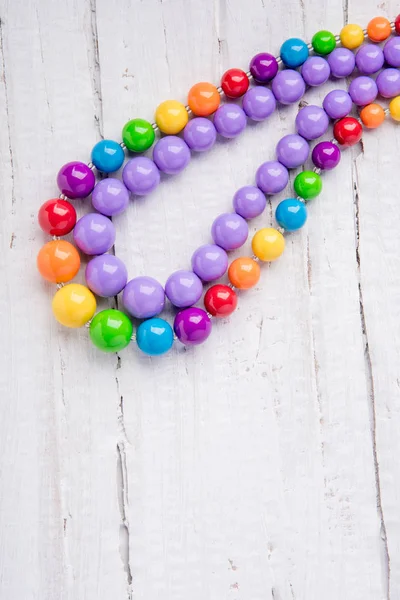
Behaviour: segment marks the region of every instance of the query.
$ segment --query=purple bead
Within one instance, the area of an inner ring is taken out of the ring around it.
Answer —
[[[217,135],[215,127],[211,121],[203,117],[196,117],[189,121],[185,128],[183,133],[184,137],[184,140],[190,149],[194,151],[201,152],[209,150],[214,144],[216,140],[216,135]]]
[[[323,102],[323,108],[330,118],[335,120],[343,117],[349,114],[352,108],[352,100],[350,96],[347,91],[341,90],[333,90],[326,95]]]
[[[202,280],[208,282],[218,279],[224,275],[228,267],[228,257],[226,252],[220,246],[208,244],[200,247],[194,252],[191,262],[194,273]]]
[[[370,74],[374,73],[378,71],[382,68],[384,61],[384,54],[382,50],[378,45],[374,44],[366,44],[361,46],[357,52],[355,58],[356,65],[361,74]]]
[[[104,254],[91,259],[87,264],[85,272],[85,277],[88,287],[97,295],[103,297],[112,297],[120,293],[127,283],[127,270],[123,262],[116,256],[109,254]]]
[[[188,307],[196,303],[201,297],[203,290],[203,286],[201,280],[194,272],[185,270],[180,270],[171,274],[166,283],[165,288],[165,292],[168,298],[173,305],[180,308]]]
[[[209,336],[211,332],[212,326],[210,318],[204,310],[196,307],[192,307],[181,311],[176,315],[174,323],[174,332],[178,339],[185,345],[197,345],[203,343]]]
[[[276,99],[272,92],[269,88],[261,86],[255,86],[248,90],[243,97],[243,103],[242,105],[245,112],[248,117],[255,121],[262,121],[271,115],[274,111],[276,107]]]
[[[278,142],[276,150],[278,161],[288,168],[296,168],[304,164],[308,157],[310,149],[308,143],[304,138],[297,134],[290,134],[285,136]]]
[[[391,98],[396,96],[400,94],[400,73],[397,69],[393,68],[388,68],[381,71],[377,77],[376,82],[377,88],[381,96],[385,98]]]
[[[275,161],[267,161],[259,166],[256,173],[256,184],[264,193],[269,195],[278,193],[284,189],[288,183],[289,179],[289,174],[287,169],[281,162]]]
[[[300,73],[297,71],[290,69],[285,69],[278,73],[272,83],[272,90],[275,96],[276,100],[282,104],[290,104],[298,101],[305,94],[305,83]]]
[[[240,134],[246,128],[246,117],[245,113],[241,107],[232,103],[227,103],[220,106],[215,113],[214,118],[214,124],[217,131],[220,135],[226,138],[233,138]]]
[[[268,53],[259,53],[252,58],[250,64],[250,71],[255,80],[255,81],[263,83],[267,82],[273,79],[276,75],[278,71],[278,64],[276,58],[272,55]]]
[[[319,56],[312,56],[307,59],[303,64],[301,70],[301,74],[306,84],[310,86],[318,86],[324,84],[328,79],[330,75],[330,69],[329,64],[326,59]]]
[[[165,136],[158,141],[154,147],[153,154],[153,159],[159,169],[168,174],[177,174],[185,168],[189,162],[191,157],[189,148],[185,141],[176,136]]]
[[[295,121],[297,132],[304,138],[308,140],[313,140],[319,138],[327,131],[329,124],[329,120],[328,116],[323,108],[313,105],[309,105],[299,110]]]
[[[140,196],[149,194],[151,192],[157,187],[160,181],[160,173],[157,167],[153,161],[146,157],[140,156],[142,157],[136,157],[128,161],[125,166],[122,173],[123,181],[126,187],[133,193]]]
[[[106,216],[113,216],[122,213],[128,205],[129,201],[129,193],[127,188],[120,180],[113,178],[106,178],[97,183],[92,194],[92,204],[95,209]]]
[[[159,314],[163,310],[165,303],[165,296],[164,289],[158,281],[150,277],[145,276],[141,276],[130,280],[126,285],[122,297],[122,302],[126,310],[133,316],[137,318],[144,319],[152,317]]]
[[[354,79],[351,83],[349,87],[349,93],[353,102],[359,106],[364,106],[374,101],[378,93],[378,89],[377,85],[373,79],[369,77],[365,76],[359,76]]]
[[[316,167],[322,170],[329,170],[335,168],[339,162],[341,157],[341,153],[339,147],[335,144],[329,141],[324,141],[317,144],[314,148],[312,152],[312,161]]]
[[[57,176],[57,184],[62,194],[66,195],[69,199],[83,198],[87,197],[92,191],[95,185],[95,177],[89,166],[84,163],[77,161],[73,161],[62,166]]]
[[[389,39],[386,43],[383,50],[385,60],[390,66],[395,67],[400,67],[400,37],[396,36]]]
[[[103,215],[96,213],[89,213],[77,221],[73,232],[74,240],[79,249],[87,255],[101,255],[108,251],[114,244],[116,235],[114,226],[110,219]]]
[[[355,58],[353,53],[349,49],[340,47],[334,49],[330,54],[327,59],[329,64],[332,76],[337,78],[341,78],[349,76],[353,71],[355,67]]]
[[[251,219],[257,217],[264,211],[266,204],[266,200],[265,196],[259,187],[251,186],[244,186],[237,190],[233,199],[233,205],[235,212],[245,219]]]
[[[212,236],[215,243],[228,251],[241,247],[247,239],[248,235],[248,226],[245,220],[239,215],[235,213],[225,213],[218,216],[214,221],[212,225]]]

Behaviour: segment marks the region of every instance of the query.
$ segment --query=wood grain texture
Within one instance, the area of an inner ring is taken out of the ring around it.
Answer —
[[[0,381],[0,600],[143,600],[389,600],[400,599],[400,468],[397,458],[400,451],[400,242],[398,234],[397,161],[400,143],[399,129],[391,122],[364,136],[363,144],[345,152],[338,170],[324,174],[324,193],[310,205],[310,219],[302,232],[288,237],[286,253],[277,263],[265,268],[258,288],[241,295],[238,310],[229,320],[215,323],[212,337],[204,346],[186,350],[180,346],[160,360],[141,356],[133,345],[118,356],[100,355],[88,341],[87,331],[66,331],[54,323],[49,306],[54,289],[39,280],[33,259],[45,239],[35,222],[39,204],[56,194],[55,172],[67,160],[89,160],[91,146],[102,137],[120,139],[122,124],[134,116],[152,119],[155,106],[167,97],[184,101],[188,88],[198,80],[215,81],[229,66],[247,67],[250,56],[263,49],[277,53],[283,40],[293,34],[309,39],[321,27],[337,32],[345,22],[367,23],[375,14],[397,15],[396,2],[294,0],[120,0],[117,5],[103,0],[0,0],[0,172],[1,312],[3,316]],[[116,254],[126,262],[131,278],[143,272],[164,281],[173,270],[188,267],[195,247],[210,240],[210,226],[216,214],[229,210],[235,189],[252,182],[258,164],[273,157],[275,144],[283,134],[292,132],[297,106],[281,108],[266,122],[249,126],[240,139],[219,143],[208,155],[196,156],[182,175],[164,180],[151,197],[131,203],[126,213],[114,219],[117,229]],[[346,82],[333,82],[307,93],[307,101],[320,104],[328,89],[344,86]],[[274,198],[264,215],[250,223],[250,232],[273,221]],[[79,214],[88,211],[89,202],[76,202]]]

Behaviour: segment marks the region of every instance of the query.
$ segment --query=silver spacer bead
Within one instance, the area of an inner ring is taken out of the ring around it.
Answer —
[[[335,36],[335,40],[338,44],[340,41],[340,35],[335,35],[334,38]]]
[[[92,170],[95,170],[95,165],[91,162],[89,162],[87,166]]]
[[[311,43],[308,43],[307,46],[310,52],[311,51],[313,50],[313,47]]]
[[[217,87],[217,90],[220,96],[222,96],[224,93],[222,87],[218,86],[220,87]]]
[[[337,140],[335,139],[337,138],[331,138],[329,141],[334,144],[338,146],[339,145]]]
[[[303,203],[305,203],[305,199],[301,197],[298,195],[296,197],[297,200]]]
[[[121,141],[120,146],[124,151],[126,148],[126,146],[123,141],[122,143]]]
[[[93,319],[90,319],[85,325],[86,328],[89,328]]]
[[[236,288],[230,281],[228,284],[227,282],[227,287],[231,288],[233,290],[237,289]]]
[[[59,196],[59,198],[63,200],[67,200],[68,199],[67,196],[62,193],[60,193]]]
[[[60,237],[58,236],[53,235],[55,236],[52,237],[53,241],[56,241],[60,240]]]
[[[131,337],[131,339],[132,341],[136,341],[137,337],[135,333],[133,333]]]
[[[276,231],[279,231],[283,236],[286,232],[287,231],[283,228],[279,226],[275,228],[278,230]]]
[[[321,169],[318,167],[314,167],[313,169],[313,173],[314,172],[319,175],[321,173]]]
[[[58,290],[64,287],[65,284],[63,283],[57,283],[56,286]]]
[[[366,37],[368,36],[367,31],[367,29],[365,28],[362,30],[365,38]]]
[[[385,108],[384,110],[385,116],[386,116],[390,115],[390,111],[389,108]]]
[[[210,320],[212,320],[214,318],[213,315],[211,315],[207,310],[206,313]]]
[[[260,260],[257,256],[253,254],[251,257],[253,261],[257,262],[261,261]]]
[[[189,105],[186,105],[185,108],[189,116],[192,114],[192,111]]]
[[[281,65],[283,62],[280,56],[276,56],[278,57],[275,57],[278,64],[279,65]]]
[[[253,77],[250,71],[247,71],[246,73],[246,77],[247,76],[249,80],[253,79]]]
[[[159,129],[157,124],[156,123],[152,123],[152,128],[156,131]]]

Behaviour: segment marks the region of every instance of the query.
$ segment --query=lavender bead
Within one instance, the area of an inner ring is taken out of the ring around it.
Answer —
[[[209,336],[211,332],[212,326],[210,318],[204,310],[196,307],[192,307],[181,311],[176,315],[174,323],[174,332],[178,339],[185,345],[197,345],[203,343]]]
[[[360,73],[366,74],[366,75],[374,73],[378,71],[382,68],[384,61],[384,54],[382,50],[378,45],[374,44],[366,44],[361,46],[357,52],[355,58],[356,65]]]
[[[357,105],[362,106],[369,104],[374,101],[378,93],[378,89],[377,85],[373,79],[369,77],[363,76],[359,76],[354,79],[351,83],[349,87],[349,93],[353,102]]]
[[[308,140],[313,140],[319,138],[327,131],[329,124],[329,120],[328,116],[323,108],[313,105],[308,105],[299,111],[296,117],[295,123],[297,132],[304,138]]]
[[[239,215],[235,213],[225,213],[218,216],[214,221],[212,225],[212,236],[215,243],[228,251],[241,247],[247,239],[248,235],[248,226],[245,220]]]
[[[233,205],[235,212],[245,219],[251,219],[257,217],[264,211],[266,204],[266,200],[265,196],[259,187],[251,186],[245,186],[239,189],[238,189],[233,198]]]
[[[273,79],[276,75],[278,71],[278,63],[275,57],[268,53],[259,53],[252,58],[250,64],[250,71],[255,80],[255,81],[263,83],[267,82]]]
[[[353,72],[355,65],[355,58],[353,53],[349,49],[340,47],[334,49],[330,54],[327,59],[329,64],[332,76],[337,78],[341,78],[349,76]]]
[[[386,43],[383,50],[385,60],[390,66],[395,67],[400,67],[400,37],[396,36],[389,39]]]
[[[185,141],[176,136],[165,136],[158,141],[155,146],[153,152],[153,159],[159,169],[168,174],[177,174],[185,168],[189,162],[191,157],[189,148]]]
[[[196,274],[191,271],[180,270],[173,273],[168,279],[165,286],[165,292],[168,298],[173,305],[180,308],[188,307],[196,303],[200,298],[202,294],[203,288],[202,282]]]
[[[87,264],[85,272],[85,277],[88,287],[97,295],[103,297],[112,297],[120,293],[127,283],[127,270],[123,262],[116,256],[109,254],[104,254],[91,259]]]
[[[194,151],[201,152],[209,150],[215,144],[217,133],[215,127],[211,121],[203,117],[196,117],[189,121],[185,128],[183,133],[184,137],[184,140],[190,149]]]
[[[281,162],[275,161],[268,161],[262,164],[261,164],[256,173],[256,184],[264,193],[269,195],[278,193],[284,189],[288,183],[289,179],[289,174],[287,169]]]
[[[217,131],[220,135],[226,138],[233,138],[239,135],[246,127],[246,117],[245,113],[241,107],[235,104],[227,103],[219,107],[215,113],[214,118],[214,124]]]
[[[129,201],[129,193],[127,188],[120,180],[113,178],[106,178],[97,183],[92,194],[92,204],[95,209],[106,216],[113,216],[122,213],[128,205]]]
[[[160,173],[157,167],[153,161],[146,157],[136,157],[128,161],[123,169],[122,176],[125,186],[133,193],[140,196],[149,194],[151,192],[157,187],[160,181]]]
[[[228,257],[226,252],[220,246],[208,244],[200,247],[193,254],[191,262],[194,273],[202,280],[208,282],[218,279],[224,275],[228,267]]]
[[[98,255],[103,254],[109,250],[114,244],[116,235],[114,225],[107,217],[97,213],[89,213],[77,221],[73,232],[74,240],[79,249],[86,254],[91,255]]]
[[[350,96],[347,91],[341,90],[333,90],[326,95],[323,102],[323,108],[330,118],[335,120],[343,117],[349,114],[352,108],[352,100]]]
[[[305,83],[299,72],[291,69],[285,69],[278,73],[272,83],[272,90],[275,96],[276,100],[282,104],[290,104],[298,101],[305,93]]]
[[[62,166],[57,176],[57,184],[61,192],[69,198],[72,199],[87,197],[93,190],[95,183],[95,177],[89,166],[84,163],[77,161],[73,161]]]
[[[329,64],[326,59],[319,56],[312,56],[307,59],[303,64],[301,70],[301,74],[306,84],[310,86],[318,86],[324,84],[328,79],[330,75],[330,68]]]
[[[243,109],[248,117],[255,121],[262,121],[271,115],[274,111],[276,107],[276,101],[275,97],[269,88],[260,86],[255,86],[248,90],[243,97]]]
[[[381,96],[385,98],[391,98],[396,96],[400,94],[400,73],[397,69],[393,68],[388,68],[381,71],[377,77],[376,82],[377,88]]]
[[[165,303],[165,296],[164,289],[158,281],[150,277],[145,276],[141,276],[130,280],[126,285],[122,297],[122,302],[126,310],[133,316],[137,318],[144,319],[152,317],[159,314],[163,310]]]
[[[329,170],[335,168],[339,162],[341,157],[341,153],[339,147],[335,144],[329,141],[324,141],[317,144],[314,148],[312,152],[312,161],[316,167],[322,170]]]
[[[278,160],[287,168],[296,168],[304,164],[308,157],[310,149],[307,141],[299,135],[295,134],[290,134],[285,136],[278,142],[276,150]]]

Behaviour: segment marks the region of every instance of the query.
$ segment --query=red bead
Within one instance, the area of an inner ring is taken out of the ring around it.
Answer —
[[[395,30],[398,35],[400,35],[400,15],[398,15],[395,20]]]
[[[249,81],[248,77],[244,71],[236,68],[232,68],[225,72],[221,79],[221,86],[226,96],[230,98],[237,98],[243,96],[247,90],[249,86]]]
[[[358,120],[352,117],[345,117],[336,122],[334,126],[333,131],[334,136],[338,143],[346,147],[352,146],[359,142],[361,138],[363,130],[361,125]]]
[[[39,224],[43,231],[50,235],[59,236],[65,235],[72,231],[76,223],[77,218],[75,208],[67,201],[58,198],[56,199],[51,199],[44,203],[39,210],[38,217]]]
[[[207,312],[216,317],[225,317],[230,315],[235,309],[237,305],[237,293],[227,285],[217,284],[209,288],[206,293],[204,299],[204,304]]]

